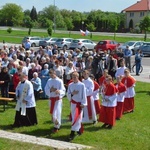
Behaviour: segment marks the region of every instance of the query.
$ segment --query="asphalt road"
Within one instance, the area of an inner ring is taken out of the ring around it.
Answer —
[[[116,33],[116,36],[121,37],[133,37],[144,38],[144,34],[137,34],[133,33],[135,34],[131,33]],[[92,32],[93,35],[97,35],[108,36],[114,36],[114,33],[106,32]],[[32,31],[37,32],[46,32],[47,34],[47,30],[45,29],[32,29]],[[16,28],[12,27],[12,30],[29,31],[28,30],[27,28]],[[56,33],[64,33],[69,34],[70,31],[68,31],[56,30]],[[80,34],[80,31],[71,31],[71,34]],[[6,30],[9,28],[5,26],[2,27],[0,27],[0,30]],[[147,37],[150,38],[150,34],[148,34]]]

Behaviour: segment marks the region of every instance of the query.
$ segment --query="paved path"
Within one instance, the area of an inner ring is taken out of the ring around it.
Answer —
[[[150,83],[150,67],[148,66],[143,66],[143,72],[139,75],[141,76],[136,76],[135,73],[131,73],[132,76],[138,81]]]
[[[41,138],[34,136],[27,135],[18,133],[13,133],[1,130],[0,131],[0,136],[1,138],[5,138],[18,141],[22,142],[26,142],[35,144],[40,145],[52,147],[53,149],[62,150],[74,150],[89,149],[92,147],[88,146],[77,144],[66,142],[54,140],[51,139]]]

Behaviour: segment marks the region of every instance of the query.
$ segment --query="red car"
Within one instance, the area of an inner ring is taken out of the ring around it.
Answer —
[[[101,50],[102,51],[107,50],[109,52],[113,50],[117,49],[120,44],[115,41],[111,40],[101,40],[103,41],[99,41],[95,47],[96,51]]]

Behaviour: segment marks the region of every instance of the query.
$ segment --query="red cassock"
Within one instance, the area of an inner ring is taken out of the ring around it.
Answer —
[[[100,116],[99,121],[104,123],[107,124],[114,126],[116,121],[116,108],[117,98],[115,98],[114,101],[109,102],[105,102],[104,105],[102,101],[102,104],[100,114]],[[118,93],[118,91],[116,87],[113,83],[108,84],[106,85],[105,96],[111,97],[112,96]],[[109,105],[106,104],[108,103]]]
[[[19,82],[20,82],[19,78],[18,73],[15,73],[13,76],[13,80],[14,90],[16,90],[16,88]]]
[[[124,92],[126,91],[126,87],[123,83],[119,82],[121,83],[116,84],[118,91],[117,105],[116,108],[116,118],[119,119],[121,118],[123,113],[124,99]]]
[[[134,109],[134,96],[129,96],[131,97],[125,97],[123,111],[124,113],[128,112],[132,112]],[[130,89],[128,88],[130,88],[134,85],[136,81],[132,76],[127,76],[129,77],[125,77],[122,79],[122,83],[125,84],[125,85],[127,89],[127,93]]]
[[[99,78],[99,85],[102,86],[104,84],[106,84],[105,79],[106,79],[105,76],[103,76]]]
[[[94,102],[96,114],[100,114],[100,110],[101,106],[100,108],[100,103],[99,99],[94,99]],[[92,81],[94,82],[94,91],[95,91],[99,90],[100,86],[99,85],[96,81]],[[98,95],[99,95],[99,93],[97,93]],[[93,97],[94,97],[94,96],[93,95]],[[98,97],[99,97],[99,96],[98,96]]]

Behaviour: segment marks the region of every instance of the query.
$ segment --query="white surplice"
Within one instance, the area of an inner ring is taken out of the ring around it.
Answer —
[[[55,97],[59,97],[59,100],[56,101],[55,104],[52,116],[53,117],[54,127],[56,128],[60,128],[61,123],[61,119],[62,105],[62,99],[65,95],[65,91],[66,91],[62,80],[60,78],[56,77],[55,79],[50,78],[47,82],[45,87],[45,91],[46,95],[50,98],[53,97],[53,98]],[[51,87],[53,87],[60,91],[60,94],[55,94],[55,92],[50,92]],[[51,104],[51,99],[50,101],[50,106]]]

